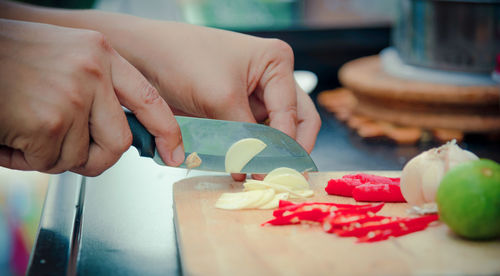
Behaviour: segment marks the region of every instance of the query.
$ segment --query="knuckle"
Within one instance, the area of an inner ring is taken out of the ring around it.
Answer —
[[[98,48],[98,49],[106,51],[110,51],[112,49],[111,45],[105,35],[99,32],[95,31],[88,31],[88,38],[91,44]]]
[[[46,134],[50,137],[57,137],[63,135],[64,135],[65,123],[66,120],[64,115],[60,112],[54,111],[50,112],[50,111],[45,113],[45,115],[40,117],[39,123],[40,127],[44,129]]]
[[[177,145],[181,140],[182,142],[182,137],[180,129],[175,120],[167,120],[164,125],[163,124],[160,130],[159,128],[159,132],[157,137],[160,137],[165,138],[165,141],[172,145]]]
[[[153,104],[158,102],[163,101],[163,100],[160,95],[156,88],[155,88],[146,80],[141,80],[141,84],[140,85],[142,93],[141,92],[143,102],[147,104]]]
[[[75,168],[82,168],[87,164],[89,156],[88,147],[89,146],[82,148],[79,152],[75,157],[74,163],[72,167]]]
[[[124,129],[121,134],[117,135],[114,145],[113,143],[109,148],[110,154],[114,157],[110,159],[118,159],[121,154],[130,148],[132,141],[133,137],[131,131],[128,129]]]
[[[102,65],[102,56],[95,51],[90,50],[86,53],[81,55],[75,62],[76,66],[75,70],[79,73],[82,72],[89,75],[94,77],[99,80],[104,79],[104,69]]]
[[[78,112],[84,111],[87,105],[87,100],[81,88],[77,83],[72,83],[67,87],[65,95],[66,95],[65,104],[71,108],[71,110]]]
[[[290,61],[292,64],[294,60],[294,55],[292,47],[287,43],[286,42],[279,39],[269,39],[269,47],[273,50],[272,52],[278,53],[278,57],[285,61]]]
[[[131,131],[127,130],[120,136],[120,140],[121,140],[118,147],[118,153],[121,154],[127,150],[129,149],[132,144],[133,137]]]
[[[35,154],[31,157],[35,157],[35,158],[29,158],[38,160],[33,164],[34,169],[38,171],[44,172],[55,173],[60,173],[58,172],[52,172],[56,166],[58,162],[58,154],[51,154],[41,157],[41,158],[36,158],[36,157],[37,154]]]

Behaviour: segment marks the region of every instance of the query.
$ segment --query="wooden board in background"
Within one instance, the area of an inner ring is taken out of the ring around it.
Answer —
[[[174,216],[183,274],[188,275],[377,275],[439,275],[448,274],[491,275],[500,273],[500,240],[485,242],[474,242],[461,239],[452,234],[445,225],[441,224],[423,231],[377,243],[361,244],[355,242],[355,238],[342,238],[323,232],[320,226],[297,225],[276,227],[261,227],[261,223],[272,218],[272,210],[249,210],[231,211],[218,209],[213,206],[222,192],[238,192],[242,190],[242,183],[233,181],[229,176],[223,177],[206,176],[186,179],[174,184]],[[339,178],[347,172],[310,173],[309,181],[316,194],[308,200],[324,202],[355,203],[353,199],[328,195],[323,191],[329,178]],[[386,204],[379,214],[405,216],[408,204]],[[374,172],[380,175],[399,176],[399,172]]]

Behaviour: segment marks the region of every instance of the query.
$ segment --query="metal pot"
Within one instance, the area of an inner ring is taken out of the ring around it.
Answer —
[[[402,60],[408,64],[444,70],[449,70],[478,73],[491,73],[495,66],[495,56],[500,53],[500,0],[400,0],[398,17],[393,32],[393,42]]]

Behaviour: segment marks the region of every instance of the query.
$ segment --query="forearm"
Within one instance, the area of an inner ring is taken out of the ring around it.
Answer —
[[[136,60],[127,50],[131,44],[136,44],[138,41],[129,41],[132,36],[126,34],[126,33],[135,31],[131,28],[140,28],[140,25],[150,20],[128,15],[92,10],[75,10],[48,8],[18,3],[6,1],[0,1],[0,18],[43,23],[68,27],[93,30],[98,31],[106,35],[114,48],[124,57],[134,64]]]

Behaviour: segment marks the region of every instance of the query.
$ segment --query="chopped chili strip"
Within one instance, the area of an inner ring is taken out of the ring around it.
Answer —
[[[275,225],[282,225],[297,224],[303,221],[309,221],[322,223],[325,217],[331,213],[328,211],[324,211],[315,207],[314,209],[305,211],[298,211],[286,216],[279,216],[264,223],[261,225],[268,225],[266,224]]]
[[[380,203],[376,204],[358,205],[351,205],[356,207],[348,208],[340,208],[336,211],[335,212],[339,214],[344,213],[342,214],[349,213],[369,213],[367,212],[375,213],[379,211],[383,208],[384,204],[385,203]]]
[[[389,222],[376,224],[372,224],[366,223],[360,227],[353,227],[351,226],[346,229],[335,230],[334,233],[340,236],[349,237],[359,237],[358,242],[368,242],[382,240],[389,238],[391,236],[397,237],[425,229],[432,222],[438,219],[437,214],[413,218],[397,218],[385,217],[390,219]]]
[[[400,189],[400,178],[393,178],[375,175],[359,173],[361,174],[355,174],[345,175],[339,179],[330,179],[325,189],[328,194],[333,195],[352,197],[357,201],[374,202],[405,202]]]
[[[333,203],[325,202],[327,203],[311,202],[306,202],[295,204],[284,200],[280,200],[280,204],[278,209],[274,210],[273,215],[276,217],[285,215],[283,213],[299,210],[307,206],[312,206],[312,208],[317,207],[317,208],[326,207],[335,207],[338,209],[353,209],[368,208],[372,207],[372,204],[357,205],[355,204],[341,204]]]
[[[266,225],[319,224],[323,226],[323,230],[328,233],[333,233],[341,237],[357,237],[357,242],[373,242],[385,240],[391,237],[398,237],[426,229],[431,222],[438,220],[438,215],[431,215],[409,218],[396,217],[376,215],[376,213],[382,209],[385,203],[360,205],[312,202],[307,202],[295,204],[288,201],[280,201],[280,208],[274,211],[274,218],[262,224]]]
[[[286,206],[295,205],[296,205],[296,204],[290,201],[284,200],[279,200],[279,203],[278,208],[282,208]]]
[[[357,186],[353,189],[352,194],[353,198],[357,201],[363,201],[367,202],[371,201],[386,202],[406,202],[403,196],[399,185],[387,184],[364,184]]]
[[[352,214],[346,215],[342,214],[340,215],[332,215],[328,217],[329,223],[333,225],[336,228],[340,228],[344,226],[351,226],[351,224],[356,223],[374,222],[373,221],[379,222],[388,217],[384,216],[377,216],[379,215],[370,216],[366,214]]]
[[[361,185],[364,184],[360,181],[356,179],[347,179],[343,178],[341,179],[330,179],[325,189],[326,192],[331,195],[336,195],[350,197],[352,196],[352,191],[355,186]]]
[[[370,174],[361,173],[357,174],[352,174],[343,176],[343,178],[348,179],[355,179],[359,180],[362,184],[370,183],[383,184],[387,184],[400,185],[400,178],[393,178],[376,175]]]

